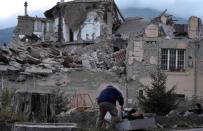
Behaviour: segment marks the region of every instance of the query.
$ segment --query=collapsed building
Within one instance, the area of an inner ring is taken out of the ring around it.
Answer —
[[[82,94],[88,94],[94,102],[98,93],[106,84],[115,84],[121,88],[126,99],[126,105],[133,105],[137,102],[137,97],[144,95],[143,85],[150,85],[151,81],[149,77],[150,73],[158,67],[168,75],[167,83],[167,87],[171,88],[176,85],[177,96],[182,98],[196,96],[202,97],[203,91],[201,88],[203,76],[202,75],[202,57],[201,52],[202,48],[202,25],[200,19],[193,16],[184,24],[176,22],[171,15],[168,15],[165,11],[155,18],[150,21],[148,21],[140,17],[128,18],[124,19],[116,4],[113,0],[74,0],[76,1],[64,2],[62,1],[44,13],[47,18],[32,17],[27,15],[27,4],[25,4],[25,16],[18,16],[18,25],[15,31],[15,36],[9,46],[2,46],[0,49],[0,56],[1,88],[6,87],[20,89],[24,92],[30,94],[29,99],[36,95],[35,91],[49,92],[54,89],[63,89],[68,95],[77,93]],[[34,37],[41,38],[35,41]]]
[[[124,19],[114,1],[110,0],[90,0],[86,1],[82,0],[74,0],[76,1],[64,2],[58,3],[58,4],[49,10],[48,10],[44,13],[47,18],[53,20],[55,25],[54,29],[58,34],[58,41],[72,42],[76,41],[78,43],[84,43],[88,42],[93,43],[98,37],[103,38],[103,39],[112,34],[115,29],[119,27],[119,26],[124,20]]]
[[[144,89],[142,85],[150,86],[151,82],[149,74],[158,67],[168,76],[167,83],[167,87],[171,88],[176,85],[177,98],[181,98],[197,96],[202,97],[202,92],[201,87],[202,83],[202,68],[201,70],[202,64],[201,60],[202,58],[201,52],[202,46],[202,26],[200,18],[193,16],[188,20],[188,23],[180,24],[174,20],[171,15],[166,14],[166,10],[154,19],[146,24],[146,20],[139,18],[132,20],[127,21],[135,28],[129,28],[128,24],[121,26],[121,30],[117,30],[123,37],[128,39],[128,43],[126,61],[126,70],[127,78],[129,85],[134,85],[138,91],[135,91],[135,88],[129,88],[129,93],[133,92],[137,92],[137,96],[141,96],[144,95]]]

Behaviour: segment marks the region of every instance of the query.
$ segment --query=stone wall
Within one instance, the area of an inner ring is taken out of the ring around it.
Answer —
[[[195,59],[199,59],[197,62],[198,64],[197,73],[198,71],[197,84],[198,82],[197,89],[198,87],[197,92],[201,91],[202,92],[200,85],[202,85],[202,63],[201,61],[202,57],[201,53],[202,48],[201,43],[199,49],[201,49],[197,53],[198,58],[196,58],[195,52],[196,52],[195,44],[198,44],[193,41],[186,38],[182,39],[172,39],[168,40],[160,38],[153,39],[151,38],[144,38],[140,39],[130,40],[127,49],[127,58],[126,62],[127,70],[127,74],[129,98],[130,99],[136,100],[137,95],[138,97],[139,90],[143,90],[143,85],[145,85],[149,86],[151,81],[149,77],[150,72],[152,72],[158,66],[160,66],[161,62],[161,49],[185,49],[185,61],[184,65],[185,67],[185,71],[181,72],[176,71],[176,72],[167,71],[163,71],[168,75],[167,83],[166,83],[168,88],[173,88],[171,87],[176,86],[176,93],[179,94],[183,94],[188,97],[192,97],[194,95],[195,87],[195,67],[194,65]],[[202,93],[198,93],[199,95]]]

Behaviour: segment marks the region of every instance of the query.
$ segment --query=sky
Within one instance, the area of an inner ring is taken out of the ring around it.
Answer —
[[[202,6],[203,4],[203,0],[115,0],[119,8],[126,8],[130,7],[143,8],[149,8],[153,9],[160,10],[168,9],[168,12],[178,17],[187,18],[193,15],[198,16],[203,19],[203,10]],[[20,15],[24,15],[24,4],[25,0],[4,0],[4,1],[0,6],[0,29],[8,27],[15,26],[17,22],[17,16]],[[38,15],[39,16],[43,16],[43,12],[48,9],[49,9],[56,4],[56,3],[61,0],[27,0],[28,4],[28,14],[34,16]],[[66,1],[64,2],[69,1],[71,0],[65,0]]]

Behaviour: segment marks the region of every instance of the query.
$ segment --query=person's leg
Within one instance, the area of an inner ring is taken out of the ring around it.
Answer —
[[[118,111],[115,105],[111,104],[109,104],[109,110],[108,110],[111,115],[111,123],[109,127],[111,129],[115,128],[116,123],[119,121],[118,115]]]
[[[106,106],[104,104],[100,104],[99,107],[99,112],[97,121],[96,126],[96,128],[102,128],[102,126],[104,122],[104,118],[107,112]]]

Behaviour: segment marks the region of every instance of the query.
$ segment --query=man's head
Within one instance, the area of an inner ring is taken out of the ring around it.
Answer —
[[[105,88],[116,88],[114,86],[110,85],[109,85]]]

